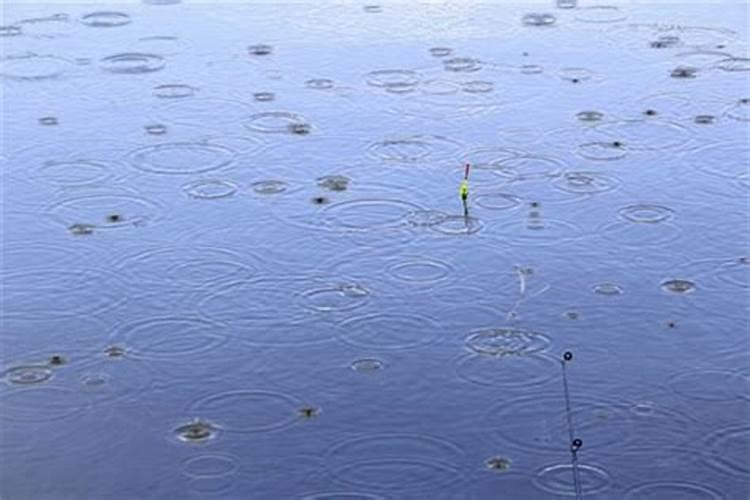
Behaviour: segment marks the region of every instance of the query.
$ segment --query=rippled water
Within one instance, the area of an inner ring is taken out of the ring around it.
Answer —
[[[2,94],[2,324],[0,330],[0,497],[15,500],[174,498],[350,500],[574,499],[575,495],[560,359],[566,350],[574,436],[584,442],[578,453],[580,486],[586,499],[750,499],[749,183],[750,85],[746,4],[601,3],[561,0],[530,4],[412,3],[208,4],[147,0],[129,5],[6,4],[0,29]],[[467,205],[457,195],[466,162],[471,164]]]

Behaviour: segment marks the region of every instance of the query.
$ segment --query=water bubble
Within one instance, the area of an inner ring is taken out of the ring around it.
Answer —
[[[607,296],[612,296],[621,295],[624,291],[622,287],[616,284],[612,283],[601,283],[594,286],[593,289],[594,293]]]
[[[333,88],[334,84],[333,80],[320,78],[306,80],[305,85],[309,88],[317,90],[328,90]]]
[[[364,373],[370,373],[382,370],[385,367],[384,362],[376,358],[361,358],[353,361],[351,365],[351,369],[357,372]]]
[[[661,284],[662,289],[674,293],[679,294],[692,293],[695,289],[695,283],[691,281],[687,280],[677,279],[671,279],[663,282]]]
[[[164,99],[179,99],[193,96],[198,92],[198,88],[185,84],[162,84],[154,87],[152,92],[154,96]]]
[[[244,121],[243,125],[250,130],[265,133],[296,133],[294,128],[299,127],[300,131],[309,130],[309,125],[306,119],[300,115],[289,112],[282,112],[265,112],[252,115]]]
[[[123,12],[109,11],[100,11],[83,15],[79,20],[85,25],[91,27],[118,27],[131,23],[131,19],[129,15]]]
[[[255,45],[251,45],[247,47],[248,54],[258,56],[263,56],[271,54],[273,51],[273,47],[269,45],[265,44],[257,44]]]
[[[210,422],[197,418],[189,423],[177,427],[172,431],[180,441],[194,443],[200,443],[208,441],[215,438],[219,428]]]
[[[546,467],[538,471],[534,478],[534,484],[541,490],[557,495],[576,496],[576,489],[571,479],[573,472],[571,464],[561,464]],[[577,466],[581,490],[587,495],[594,495],[610,488],[612,483],[612,479],[609,473],[604,469],[595,466],[583,464]]]
[[[91,224],[76,223],[69,226],[68,229],[71,233],[76,236],[89,235],[93,234],[95,230],[95,226]]]
[[[453,50],[452,48],[444,47],[434,47],[429,49],[430,54],[435,57],[446,57],[453,54]]]
[[[46,117],[42,117],[38,120],[41,125],[50,126],[55,126],[59,124],[59,121],[57,117],[52,116],[48,116]]]
[[[589,23],[615,23],[626,19],[627,15],[621,11],[618,7],[607,5],[595,5],[593,6],[577,8],[575,12],[575,18],[577,21]]]
[[[712,115],[696,115],[694,118],[694,122],[701,125],[714,124],[716,120],[716,116]]]
[[[698,68],[682,66],[672,69],[669,75],[673,78],[684,79],[691,79],[696,77],[699,70]]]
[[[120,358],[124,357],[127,352],[126,348],[122,346],[118,345],[109,345],[104,350],[104,355],[109,358]]]
[[[0,28],[0,37],[13,36],[18,36],[23,34],[22,27],[17,25],[2,25]]]
[[[444,69],[447,71],[456,72],[473,72],[478,71],[483,68],[481,61],[475,58],[465,57],[453,57],[448,59],[443,60]]]
[[[263,181],[258,181],[251,184],[251,187],[253,191],[259,194],[266,195],[277,194],[285,192],[289,187],[287,183],[283,181],[279,180],[265,180]]]
[[[210,172],[230,166],[234,161],[236,153],[232,149],[216,144],[205,142],[175,142],[143,147],[130,152],[128,156],[130,163],[137,169],[151,173],[184,175]]]
[[[310,133],[312,129],[311,125],[307,123],[290,123],[288,127],[289,132],[296,135],[306,135]]]
[[[557,18],[553,15],[548,13],[527,13],[522,18],[522,24],[528,26],[550,26],[556,23]]]
[[[144,126],[145,131],[150,135],[163,135],[167,133],[167,126],[160,124],[152,124]]]
[[[524,356],[544,351],[549,345],[550,341],[548,337],[540,333],[513,328],[490,328],[476,331],[471,333],[464,339],[468,348],[476,353],[494,356],[502,356],[509,355]]]
[[[182,189],[191,197],[201,199],[217,199],[231,197],[237,192],[238,186],[231,182],[218,179],[203,179],[184,185]]]
[[[525,64],[520,67],[520,73],[528,75],[540,74],[544,72],[544,68],[542,66],[534,64]]]
[[[143,53],[122,53],[106,57],[100,60],[100,65],[102,69],[109,72],[119,74],[140,74],[158,71],[164,68],[166,63],[165,59],[159,55]]]
[[[667,207],[659,205],[645,204],[637,204],[624,207],[618,210],[618,214],[623,218],[630,222],[652,224],[658,223],[669,220],[673,217],[674,211]]]
[[[577,119],[584,122],[593,122],[600,121],[604,118],[604,114],[600,112],[591,110],[592,111],[581,111],[576,114]]]
[[[497,456],[488,458],[485,462],[485,466],[490,470],[498,472],[505,472],[511,468],[512,462],[509,458]]]
[[[11,384],[22,385],[38,384],[48,381],[53,375],[53,371],[46,365],[25,365],[21,366],[17,366],[9,369],[2,374],[2,378]]]
[[[257,92],[253,94],[253,96],[254,100],[260,102],[269,102],[275,100],[275,94],[272,92]]]
[[[318,177],[317,182],[318,186],[331,191],[344,191],[348,189],[349,184],[351,180],[349,177],[341,175],[326,175],[328,176]]]

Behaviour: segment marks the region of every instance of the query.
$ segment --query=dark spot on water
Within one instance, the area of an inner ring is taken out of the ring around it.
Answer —
[[[56,355],[58,354],[50,356],[49,364],[55,366],[59,366],[63,365],[68,361],[61,355]]]
[[[716,117],[712,115],[697,115],[694,119],[695,123],[704,125],[707,124],[713,124],[715,121]]]
[[[644,114],[647,116],[655,116],[658,114],[657,111],[656,111],[652,109],[648,109],[644,111]]]
[[[570,81],[573,83],[578,83],[581,81],[577,78],[572,78]]]
[[[533,219],[534,218],[539,218],[541,217],[541,213],[538,211],[533,210],[535,211],[529,211],[528,217]]]
[[[677,326],[676,322],[672,321],[670,321],[667,323],[667,327],[670,328],[675,328]]]
[[[565,315],[568,319],[575,320],[579,319],[580,316],[578,312],[573,311],[569,311],[565,313]]]
[[[533,208],[537,208],[541,205],[539,204],[541,203],[534,201],[530,203],[530,206]]]
[[[620,148],[623,147],[623,143],[619,141],[613,141],[612,144],[612,146],[616,148]]]
[[[329,203],[331,201],[326,197],[322,196],[318,196],[313,198],[312,199],[312,203],[316,205],[321,205]]]
[[[486,460],[485,464],[487,468],[494,471],[501,472],[507,471],[511,467],[512,461],[505,457],[501,457],[492,457]]]
[[[528,52],[524,52],[523,51],[522,56],[527,57],[529,56],[529,53]]]
[[[42,117],[38,120],[41,125],[50,126],[54,126],[59,124],[58,118],[53,116],[45,116],[47,117]]]
[[[670,76],[674,78],[688,79],[695,78],[697,75],[698,69],[689,67],[679,67],[671,70]]]
[[[123,217],[119,214],[114,213],[107,216],[107,221],[111,223],[117,223],[122,221]]]
[[[320,414],[320,409],[316,407],[308,406],[304,406],[306,407],[303,407],[298,410],[300,415],[304,418],[312,418]]]

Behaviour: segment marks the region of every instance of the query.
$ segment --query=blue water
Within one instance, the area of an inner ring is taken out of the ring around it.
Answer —
[[[132,499],[575,499],[569,437],[580,438],[578,474],[585,499],[750,499],[750,384],[748,207],[750,94],[746,4],[590,4],[422,4],[216,5],[153,1],[135,5],[6,4],[2,10],[2,324],[0,330],[0,496],[3,500]],[[561,356],[566,350],[571,412],[566,415]],[[471,166],[466,208],[458,191],[467,161]]]

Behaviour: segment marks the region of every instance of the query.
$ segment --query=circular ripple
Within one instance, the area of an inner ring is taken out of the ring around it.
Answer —
[[[180,142],[162,144],[140,148],[128,154],[129,161],[137,169],[152,173],[185,175],[209,172],[224,168],[232,164],[236,154],[232,149],[219,145],[202,142]]]
[[[649,119],[647,120],[625,120],[605,122],[595,126],[596,131],[612,138],[613,142],[618,141],[622,143],[630,150],[661,150],[682,147],[693,139],[689,129],[676,123]]]
[[[474,80],[461,83],[461,91],[474,94],[481,93],[488,93],[494,91],[494,83],[489,81]]]
[[[544,351],[549,345],[550,341],[548,337],[540,333],[513,328],[489,328],[472,332],[464,339],[468,348],[476,353],[497,356],[512,355],[523,356]]]
[[[437,342],[440,338],[441,330],[437,322],[428,317],[413,314],[383,313],[375,313],[349,319],[342,323],[342,335],[345,342],[357,347],[378,350],[402,350],[411,349]]]
[[[661,499],[678,498],[682,500],[722,500],[726,498],[722,493],[705,486],[684,482],[668,482],[653,482],[641,484],[628,489],[625,493],[625,500],[638,500]]]
[[[86,409],[87,403],[80,392],[68,388],[49,386],[38,386],[0,393],[0,405],[3,409],[0,413],[0,419],[13,421],[17,424],[28,423],[53,422],[68,418]]]
[[[619,7],[606,5],[595,5],[595,6],[576,8],[575,12],[575,18],[577,21],[589,23],[613,23],[625,20],[628,16],[618,8]]]
[[[506,397],[494,404],[487,414],[486,423],[492,434],[504,445],[511,444],[518,448],[549,453],[558,453],[570,448],[565,406],[562,396],[558,391],[543,393],[536,393],[515,398]],[[576,425],[576,431],[586,439],[586,448],[598,450],[611,450],[615,454],[617,449],[625,449],[633,437],[632,416],[628,408],[606,399],[596,399],[586,396],[576,396],[573,411],[573,419]],[[572,478],[570,472],[566,478]]]
[[[746,71],[750,71],[750,58],[744,57],[730,57],[721,60],[716,63],[716,67],[722,70],[731,72]]]
[[[644,204],[632,205],[621,208],[618,212],[620,216],[630,222],[642,224],[655,224],[672,219],[674,214],[673,210],[665,206]]]
[[[482,69],[482,64],[480,60],[468,57],[454,57],[443,60],[444,69],[447,71],[456,72],[474,72]]]
[[[679,239],[682,233],[681,228],[669,222],[649,223],[634,223],[630,221],[626,222],[607,224],[600,227],[596,230],[596,233],[613,242],[622,245],[630,247],[645,246],[660,246]]]
[[[455,270],[449,263],[441,261],[429,259],[420,259],[403,262],[399,262],[388,267],[386,271],[393,277],[398,280],[410,283],[425,284],[430,284],[442,281],[452,274]]]
[[[734,401],[739,400],[745,396],[750,388],[750,378],[736,372],[716,370],[692,370],[685,373],[678,374],[670,378],[668,384],[678,394],[690,400],[709,401]]]
[[[67,60],[54,56],[29,54],[18,56],[13,56],[0,59],[0,76],[11,79],[25,81],[54,79],[60,77],[73,66]]]
[[[726,110],[725,115],[733,119],[746,122],[750,120],[750,99],[746,98],[742,98],[737,101]]]
[[[460,145],[447,137],[434,135],[412,135],[414,136],[393,137],[370,144],[367,148],[368,155],[375,159],[395,163],[413,163],[430,160],[434,161],[440,159],[454,158],[459,149]]]
[[[581,111],[576,114],[576,118],[581,121],[586,122],[596,122],[600,121],[604,118],[604,114],[598,111]]]
[[[99,161],[82,159],[75,160],[54,160],[48,161],[41,165],[36,172],[36,177],[43,181],[59,187],[80,187],[100,183],[109,178],[112,174],[112,164]]]
[[[538,471],[533,479],[535,486],[542,490],[557,495],[576,496],[576,491],[572,481],[573,473],[571,464],[560,464],[546,467]],[[591,465],[579,464],[578,469],[582,493],[589,495],[600,493],[610,488],[612,481],[610,474],[604,469]]]
[[[718,278],[727,283],[744,288],[750,288],[750,258],[746,257],[745,257],[722,263],[716,270]]]
[[[93,228],[102,229],[124,228],[142,225],[155,220],[159,212],[159,207],[151,200],[132,194],[106,194],[102,193],[68,199],[55,204],[46,210],[53,219],[68,228],[81,224],[87,225]],[[117,221],[109,217],[116,214]]]
[[[663,281],[661,284],[662,289],[669,292],[679,294],[684,294],[693,292],[695,289],[695,283],[691,281],[687,280],[677,279],[672,279]]]
[[[455,464],[460,464],[463,459],[463,451],[449,441],[430,436],[414,434],[375,434],[347,440],[333,446],[327,453],[327,461],[331,466],[334,476],[342,482],[356,486],[379,490],[392,490],[415,489],[438,485],[446,485],[461,479],[461,471]]]
[[[79,269],[69,267],[65,269],[54,268],[48,269],[42,268],[28,269],[3,275],[3,312],[6,319],[12,318],[38,320],[58,318],[80,315],[85,316],[106,311],[115,308],[125,300],[126,295],[119,277],[101,270],[83,268]]]
[[[235,455],[221,454],[207,454],[189,458],[183,462],[182,467],[184,474],[193,478],[213,478],[229,476],[236,473],[239,469],[240,464],[238,459]]]
[[[530,354],[522,356],[493,357],[481,355],[468,355],[458,358],[456,365],[456,370],[459,377],[471,383],[487,386],[498,387],[531,387],[544,384],[559,376],[559,366],[556,360],[550,357]]]
[[[144,393],[150,390],[153,384],[153,375],[150,370],[151,366],[135,360],[125,359],[115,362],[111,358],[102,360],[94,364],[85,366],[86,371],[79,375],[79,387],[91,406],[111,405],[124,400],[132,400],[142,397]]]
[[[449,236],[461,236],[474,234],[482,230],[484,226],[480,219],[472,216],[456,215],[446,215],[439,223],[429,226],[430,230],[436,233]]]
[[[209,351],[223,345],[229,338],[225,328],[220,325],[201,319],[180,317],[162,317],[136,321],[116,328],[111,337],[111,343],[129,345],[129,353],[136,357],[147,359],[171,359],[177,357],[191,356]]]
[[[486,193],[478,194],[474,199],[475,204],[480,207],[490,210],[508,210],[517,207],[521,204],[521,199],[514,195],[497,192],[495,193]]]
[[[166,63],[165,59],[159,55],[142,53],[122,53],[106,57],[100,60],[100,67],[106,71],[119,74],[137,74],[148,73],[158,71],[164,68]]]
[[[204,415],[211,419],[221,423],[221,429],[227,432],[248,433],[273,431],[293,425],[298,419],[297,409],[301,407],[302,402],[291,396],[284,393],[258,390],[236,390],[210,395],[199,399],[190,404],[188,408],[189,413]]]
[[[411,70],[391,69],[371,71],[365,75],[365,80],[368,85],[389,90],[403,90],[415,88],[420,83],[420,75],[416,72]]]
[[[252,277],[258,272],[257,267],[247,262],[248,253],[241,254],[225,249],[207,246],[189,245],[190,246],[167,247],[161,246],[143,251],[131,256],[127,256],[117,264],[117,269],[133,283],[140,285],[155,285],[162,289],[168,286],[182,290],[195,291],[203,289],[220,282]]]
[[[2,374],[2,378],[12,385],[25,385],[38,384],[46,382],[53,376],[53,370],[49,369],[49,365],[26,365],[22,366],[18,366],[8,369]]]
[[[370,291],[366,288],[360,285],[353,283],[325,283],[313,287],[301,292],[298,296],[304,307],[320,312],[325,312],[346,311],[358,308],[367,304],[370,296]]]
[[[328,90],[334,88],[334,81],[329,79],[319,78],[311,79],[305,82],[306,87],[317,90]]]
[[[253,131],[265,133],[290,133],[290,128],[295,127],[308,126],[307,120],[300,115],[294,113],[277,111],[278,112],[266,112],[251,115],[243,124],[246,128]]]
[[[586,159],[594,161],[612,161],[622,159],[628,155],[628,149],[624,144],[604,141],[596,141],[578,145],[576,151],[578,155]]]
[[[325,222],[329,227],[348,231],[369,231],[375,229],[395,228],[403,225],[406,216],[412,211],[420,208],[418,206],[404,201],[383,199],[365,199],[348,201],[332,204],[323,211]]]
[[[441,211],[426,209],[419,209],[411,211],[406,215],[405,219],[408,224],[414,227],[429,227],[438,225],[444,222],[448,215]]]
[[[123,12],[109,11],[100,11],[83,15],[79,20],[85,25],[91,27],[118,27],[131,23],[131,19],[129,15]]]
[[[258,181],[251,184],[253,191],[259,194],[265,195],[278,194],[286,191],[289,187],[287,183],[283,181],[279,180],[266,180],[262,181]]]
[[[616,178],[603,173],[587,171],[578,171],[574,172],[566,172],[554,180],[552,184],[558,189],[569,192],[580,194],[592,194],[610,191],[619,187],[620,181]]]
[[[522,219],[518,218],[500,225],[496,229],[505,242],[512,244],[536,244],[540,245],[549,244],[555,244],[559,242],[574,239],[578,239],[584,235],[582,228],[574,223],[549,218],[533,219]]]
[[[186,424],[180,425],[173,429],[173,433],[177,439],[183,442],[200,443],[208,441],[215,438],[219,428],[210,422],[200,419],[196,419]]]
[[[194,198],[203,199],[217,199],[231,197],[237,192],[238,186],[231,182],[218,179],[205,179],[185,184],[183,188],[187,195]]]
[[[732,427],[720,430],[710,436],[708,440],[709,452],[709,464],[713,467],[726,473],[744,478],[750,477],[750,463],[747,459],[750,448],[750,427]]]
[[[347,492],[326,492],[303,496],[301,500],[386,500],[386,498],[381,496],[367,493]]]
[[[155,97],[163,99],[180,99],[194,96],[199,90],[198,88],[185,84],[162,84],[154,87],[152,92]]]
[[[698,149],[692,152],[693,156],[691,163],[698,169],[708,174],[720,177],[732,179],[736,179],[737,176],[746,175],[748,171],[747,165],[750,164],[750,149],[747,142],[725,142]]]

